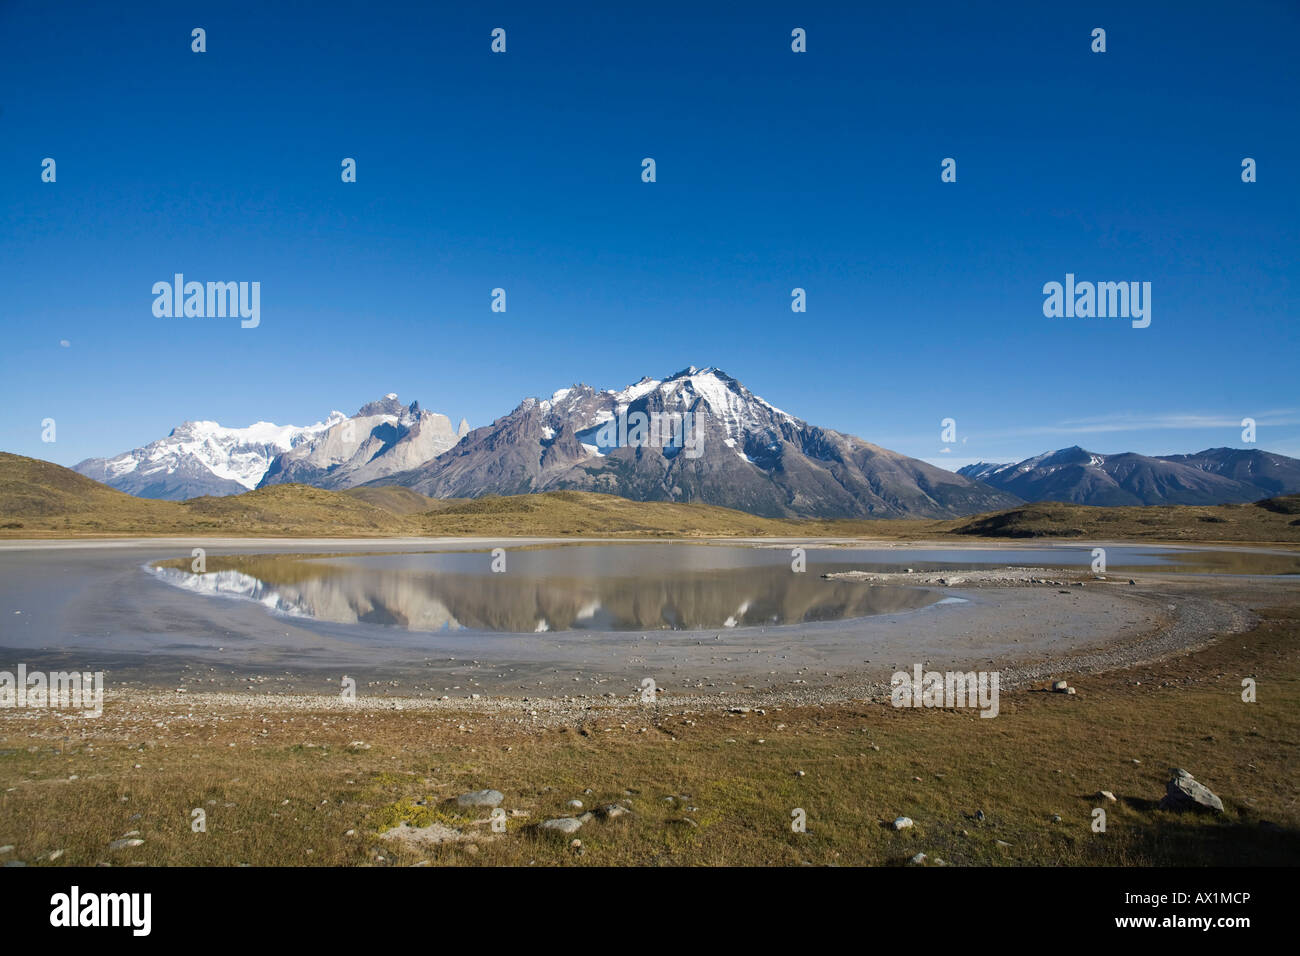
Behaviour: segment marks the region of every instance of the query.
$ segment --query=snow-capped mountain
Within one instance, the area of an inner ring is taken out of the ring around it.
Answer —
[[[272,462],[259,485],[298,482],[333,489],[345,489],[416,467],[450,449],[470,430],[463,418],[458,429],[453,428],[447,416],[422,410],[416,401],[404,407],[391,392],[381,400],[364,405],[355,416],[336,423],[283,453]]]
[[[187,421],[166,437],[111,458],[88,459],[73,467],[77,472],[122,491],[142,497],[178,500],[205,495],[221,496],[242,493],[269,482],[298,480],[329,487],[346,487],[404,469],[446,450],[458,439],[447,417],[421,411],[416,403],[404,409],[392,394],[365,406],[353,418],[334,410],[325,421],[302,427],[261,422],[245,427],[227,427],[211,421]],[[461,422],[461,435],[468,431],[468,424]],[[387,468],[379,459],[392,463]]]
[[[381,484],[400,484],[432,497],[475,497],[569,489],[602,492],[642,501],[706,502],[766,516],[849,517],[949,517],[998,510],[1029,501],[1053,500],[1097,505],[1206,504],[1249,501],[1300,491],[1300,460],[1261,451],[1223,448],[1157,458],[1134,454],[1100,455],[1075,446],[1010,464],[983,462],[950,472],[843,433],[814,426],[771,404],[719,369],[691,367],[661,380],[647,377],[625,388],[598,390],[582,383],[558,390],[548,398],[525,398],[511,413],[476,431],[388,394],[349,417],[335,410],[325,421],[303,427],[262,423],[231,429],[210,421],[185,422],[167,437],[112,458],[83,460],[74,470],[120,490],[143,497],[177,499],[206,495],[227,495],[278,483],[299,482],[334,489]]]
[[[1205,505],[1251,501],[1300,491],[1300,460],[1255,449],[1212,448],[1192,455],[1147,456],[1131,453],[1100,455],[1075,446],[1009,464],[978,463],[961,468],[958,473],[1031,501],[1060,501],[1091,505]]]
[[[177,500],[204,495],[233,495],[255,488],[273,461],[280,455],[347,418],[343,413],[335,411],[323,422],[305,426],[282,426],[262,421],[243,428],[227,427],[211,421],[188,421],[172,430],[166,437],[111,458],[87,459],[73,467],[77,472],[122,491],[142,497]]]
[[[375,484],[400,484],[434,497],[469,497],[569,489],[603,492],[637,500],[704,502],[769,516],[941,516],[969,514],[1017,505],[1020,500],[964,477],[837,432],[812,426],[768,403],[719,369],[690,367],[663,380],[645,378],[621,390],[598,390],[582,384],[560,389],[548,399],[527,398],[508,415],[470,433],[452,450],[417,468],[381,479]]]

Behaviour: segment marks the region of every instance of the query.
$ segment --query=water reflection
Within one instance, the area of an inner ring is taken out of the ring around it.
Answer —
[[[817,572],[793,574],[788,564],[676,571],[646,567],[641,574],[549,575],[446,572],[298,560],[257,558],[244,562],[246,570],[228,569],[199,574],[164,567],[153,570],[170,583],[203,594],[236,596],[258,601],[274,611],[336,623],[368,623],[421,631],[468,629],[504,632],[595,630],[708,629],[837,620],[916,609],[934,603],[941,595],[920,589],[872,587],[856,582],[822,580]]]
[[[994,566],[1088,568],[1092,547],[1025,549],[807,549],[807,573],[793,573],[789,549],[654,542],[509,549],[507,573],[491,573],[492,555],[476,550],[335,555],[251,555],[208,558],[209,574],[189,574],[187,559],[152,570],[170,583],[197,592],[254,599],[276,612],[343,624],[375,624],[422,632],[465,629],[518,633],[585,630],[709,629],[838,620],[911,610],[930,605],[943,596],[937,591],[821,579],[821,573],[857,569],[875,571],[966,569]],[[1149,546],[1109,546],[1110,570],[1144,569],[1282,574],[1300,571],[1300,555],[1282,551],[1191,551]]]

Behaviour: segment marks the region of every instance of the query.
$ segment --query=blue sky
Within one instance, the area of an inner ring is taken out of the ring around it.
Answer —
[[[145,444],[186,419],[307,424],[391,392],[476,426],[575,381],[612,388],[693,365],[718,365],[788,412],[930,461],[1013,460],[1062,446],[1162,454],[1241,444],[1241,418],[1258,420],[1258,447],[1300,456],[1296,321],[1300,316],[1299,4],[1285,2],[919,4],[594,4],[154,3],[119,5],[0,1],[0,449],[68,463]],[[180,272],[194,280],[261,282],[261,326],[242,330],[237,319],[155,318],[151,286]],[[1071,272],[1081,280],[1152,282],[1152,322],[1044,317],[1042,286]],[[944,453],[939,422],[955,417],[959,441]],[[807,289],[808,312],[790,312],[791,288]],[[507,53],[489,52],[492,28],[507,29]],[[1257,159],[1258,183],[1241,182],[1242,157]],[[507,313],[489,311],[492,288],[507,289]],[[357,159],[358,182],[340,182],[342,158]],[[1090,52],[1092,28],[1107,29],[1107,53]],[[191,28],[207,30],[207,53],[191,53]],[[807,30],[808,53],[790,51],[792,28]],[[939,181],[944,157],[957,159],[957,183]],[[641,182],[642,157],[657,160],[657,183]],[[57,160],[57,182],[41,182],[42,158]],[[57,442],[40,441],[44,418],[57,420]]]

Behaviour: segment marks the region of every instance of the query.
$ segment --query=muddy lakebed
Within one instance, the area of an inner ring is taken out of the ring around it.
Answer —
[[[1133,642],[1170,627],[1174,615],[1232,579],[1293,590],[1300,554],[1282,550],[1105,545],[1106,582],[1096,581],[1093,545],[865,545],[851,542],[739,541],[366,540],[338,541],[215,539],[201,543],[177,540],[9,542],[0,547],[0,646],[6,657],[53,666],[104,667],[125,682],[214,690],[255,684],[269,691],[327,693],[346,672],[362,687],[409,695],[626,693],[649,673],[663,686],[701,690],[835,685],[916,662],[987,667]],[[1068,579],[1088,585],[991,588],[934,584],[933,572],[979,572],[1004,568],[1042,568],[1043,580]],[[886,585],[842,576],[855,571],[888,576]],[[1170,604],[1170,588],[1187,596]],[[927,583],[910,585],[907,571]]]

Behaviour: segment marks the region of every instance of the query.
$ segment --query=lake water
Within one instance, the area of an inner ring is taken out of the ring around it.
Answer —
[[[377,625],[421,632],[466,630],[505,633],[584,631],[702,630],[835,621],[917,610],[945,599],[940,589],[870,586],[859,582],[822,580],[821,574],[855,569],[878,572],[1023,566],[1087,569],[1093,561],[1092,547],[1047,547],[1039,549],[875,549],[807,548],[805,573],[793,573],[790,549],[729,545],[651,542],[523,548],[495,557],[488,551],[366,554],[320,557],[308,555],[249,555],[225,559],[206,575],[173,568],[150,569],[169,583],[202,594],[254,600],[276,613],[334,623]],[[1300,574],[1300,555],[1282,552],[1204,551],[1140,546],[1108,547],[1107,564],[1111,573],[1140,568],[1267,574]]]

